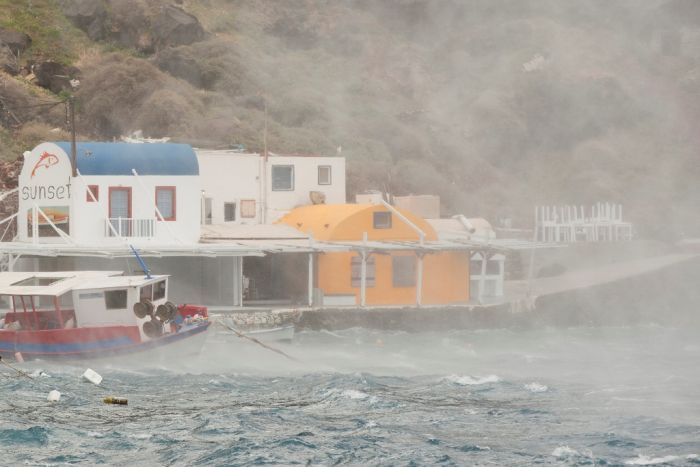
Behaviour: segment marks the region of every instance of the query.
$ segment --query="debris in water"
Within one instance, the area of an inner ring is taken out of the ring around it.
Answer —
[[[103,399],[103,402],[107,404],[122,405],[128,405],[128,400],[125,398],[109,396]]]
[[[100,385],[102,381],[103,377],[93,370],[89,368],[83,373],[82,377],[86,380],[96,385]]]

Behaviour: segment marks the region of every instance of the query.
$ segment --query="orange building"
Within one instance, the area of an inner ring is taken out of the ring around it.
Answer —
[[[348,247],[346,251],[320,253],[316,262],[315,287],[323,291],[326,306],[334,297],[343,297],[344,304],[389,305],[441,304],[463,303],[469,301],[469,250],[441,244],[434,229],[423,219],[407,211],[382,205],[360,204],[323,205],[297,207],[278,221],[308,234],[316,241]]]

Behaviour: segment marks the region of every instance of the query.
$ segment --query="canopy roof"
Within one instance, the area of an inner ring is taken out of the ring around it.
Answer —
[[[199,175],[199,168],[196,155],[192,147],[186,144],[164,143],[132,143],[78,142],[76,156],[78,169],[82,175],[132,175],[132,168],[140,175]],[[67,155],[71,155],[71,142],[55,142]]]

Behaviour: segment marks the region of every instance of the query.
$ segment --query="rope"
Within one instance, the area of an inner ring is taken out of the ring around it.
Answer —
[[[261,342],[257,339],[244,334],[232,327],[218,320],[217,319],[216,323],[231,331],[240,338],[247,339],[263,347],[264,348],[284,356],[288,359],[296,362],[301,363],[299,360],[291,356],[283,351],[270,346]]]
[[[35,381],[35,379],[25,372],[16,368],[8,363],[0,357],[0,363],[1,363],[13,370],[22,376],[26,377],[30,380]]]

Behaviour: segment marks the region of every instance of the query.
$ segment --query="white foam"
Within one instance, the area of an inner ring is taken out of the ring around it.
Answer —
[[[551,455],[558,458],[578,456],[579,452],[573,449],[568,446],[559,446],[552,451]]]
[[[451,375],[444,378],[442,380],[461,385],[479,385],[491,383],[496,383],[502,380],[496,375],[490,375],[482,377],[473,377],[468,375],[462,376],[455,375]]]
[[[640,454],[637,458],[627,460],[625,463],[627,465],[650,465],[661,464],[675,461],[681,458],[680,456],[672,455],[661,457],[652,458],[652,457]]]
[[[540,384],[541,383],[536,382],[532,382],[524,385],[524,388],[529,391],[533,393],[539,393],[548,391],[548,386]]]
[[[370,396],[369,395],[361,391],[351,389],[345,390],[342,393],[343,396],[354,400],[362,400],[366,399]]]

